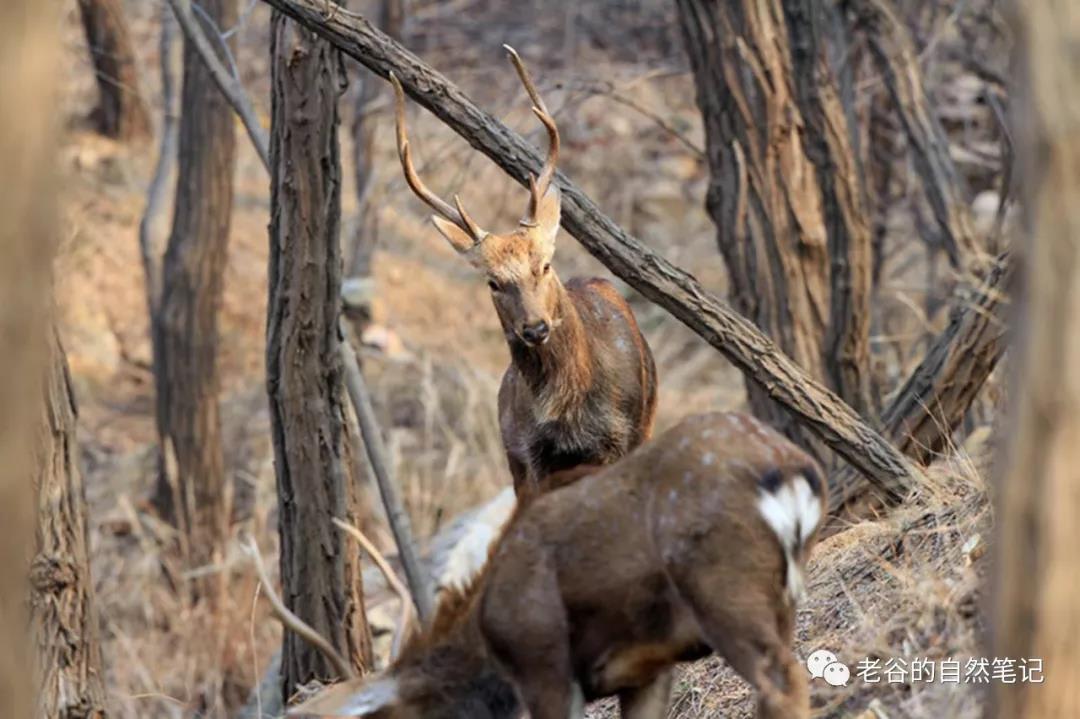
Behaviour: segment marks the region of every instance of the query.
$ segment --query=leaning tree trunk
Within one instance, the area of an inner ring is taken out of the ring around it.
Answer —
[[[36,661],[39,690],[37,715],[43,719],[59,717],[103,717],[105,713],[105,695],[93,584],[90,572],[85,490],[79,463],[76,429],[76,409],[65,353],[54,332],[50,346],[51,358],[45,393],[45,414],[38,444],[36,553],[31,566],[31,601],[37,650]]]
[[[729,270],[733,303],[808,373],[834,387],[853,406],[864,411],[869,407],[868,358],[869,229],[844,113],[818,43],[804,21],[822,9],[798,0],[759,2],[748,0],[679,0],[678,7],[686,47],[696,79],[698,103],[704,119],[711,178],[706,205],[718,230],[718,243]],[[748,382],[749,400],[755,413],[805,442],[809,438],[760,388]],[[788,31],[786,14],[801,24]]]
[[[1015,103],[1015,131],[1030,238],[1024,248],[1025,277],[1020,321],[1015,322],[1019,359],[1009,448],[998,494],[993,642],[987,656],[1040,659],[1045,683],[995,683],[987,716],[1015,719],[1080,716],[1080,601],[1080,564],[1075,560],[1080,531],[1075,512],[1080,505],[1080,207],[1075,200],[1080,194],[1080,60],[1080,7],[1072,0],[1027,0],[1015,3],[1023,71],[1014,85],[1024,101]]]
[[[218,310],[221,304],[232,206],[235,141],[233,111],[220,93],[194,47],[185,40],[177,186],[172,230],[165,255],[160,316],[154,324],[154,369],[157,393],[157,418],[162,458],[155,504],[180,525],[190,565],[209,564],[222,556],[228,532],[230,490],[225,477],[218,402]],[[204,0],[201,7],[222,28],[236,22],[236,0]]]
[[[122,11],[120,0],[77,0],[99,92],[98,105],[93,115],[98,131],[107,136],[121,140],[145,139],[151,133],[151,125],[146,104],[139,90],[137,66],[129,30]]]
[[[28,672],[32,664],[27,644],[26,575],[35,512],[32,484],[34,461],[32,448],[41,410],[41,380],[46,357],[51,259],[55,249],[56,188],[53,158],[58,134],[55,91],[60,77],[58,21],[54,4],[30,0],[6,0],[0,4],[0,108],[0,153],[5,165],[5,189],[0,194],[0,331],[4,344],[3,370],[0,374],[0,585],[0,703],[7,717],[32,716],[32,685]]]
[[[340,222],[341,169],[338,140],[338,100],[343,90],[340,53],[308,30],[275,11],[271,31],[272,85],[270,264],[267,339],[267,377],[279,502],[280,568],[284,600],[291,610],[322,634],[361,671],[371,666],[370,637],[365,615],[359,552],[331,522],[334,516],[356,522],[358,488],[352,479],[339,348],[338,320],[341,277]],[[314,679],[339,679],[324,656],[293,633],[286,632],[280,677],[286,702],[299,686]]]

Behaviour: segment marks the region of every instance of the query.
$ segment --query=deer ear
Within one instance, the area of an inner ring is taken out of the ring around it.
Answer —
[[[398,682],[392,677],[363,678],[348,680],[331,686],[319,692],[315,696],[299,705],[288,710],[287,716],[371,717],[399,703]]]
[[[536,231],[543,242],[553,248],[560,224],[561,212],[561,197],[558,189],[553,183],[539,203],[536,212],[535,221],[537,225]]]
[[[432,221],[436,228],[459,253],[465,253],[472,249],[475,244],[474,239],[467,233],[454,223],[437,216],[433,216]]]

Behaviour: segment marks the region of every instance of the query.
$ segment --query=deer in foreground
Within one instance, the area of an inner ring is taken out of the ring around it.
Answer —
[[[558,129],[516,51],[505,47],[533,103],[533,111],[547,130],[549,150],[539,177],[531,177],[529,207],[516,229],[502,235],[481,230],[455,195],[453,207],[426,187],[415,171],[405,125],[404,93],[399,81],[391,74],[396,96],[396,131],[399,156],[408,185],[418,197],[435,210],[434,225],[456,251],[486,276],[493,303],[510,349],[511,364],[504,374],[498,399],[501,434],[517,493],[548,474],[582,464],[609,465],[651,436],[656,404],[656,372],[653,357],[629,306],[610,282],[599,278],[574,279],[563,285],[551,265],[560,223],[560,193],[554,181],[560,145]]]
[[[666,716],[673,664],[718,653],[757,690],[760,719],[805,719],[810,716],[806,671],[792,651],[795,606],[803,595],[805,564],[827,504],[821,472],[813,459],[777,432],[747,415],[719,413],[693,416],[612,465],[550,475],[551,491],[524,497],[495,547],[487,566],[470,588],[443,600],[431,627],[405,649],[401,657],[380,675],[336,684],[296,709],[293,713],[395,719],[512,719],[527,708],[531,719],[581,718],[585,701],[617,694],[624,718],[655,719]]]

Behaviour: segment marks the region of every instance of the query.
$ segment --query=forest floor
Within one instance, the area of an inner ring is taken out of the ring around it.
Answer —
[[[145,292],[136,236],[156,147],[123,147],[96,137],[85,128],[94,88],[74,8],[65,28],[70,80],[61,105],[68,127],[62,157],[67,180],[62,199],[63,250],[56,266],[58,313],[79,402],[80,437],[89,503],[92,562],[113,717],[233,717],[257,684],[281,639],[247,559],[237,547],[221,566],[203,569],[227,574],[229,594],[218,607],[192,603],[183,588],[190,576],[176,567],[173,530],[155,517],[147,502],[154,479],[154,409]],[[364,351],[365,365],[416,531],[429,537],[458,513],[492,496],[509,482],[496,425],[495,396],[508,354],[483,282],[438,237],[400,178],[385,109],[378,116],[376,206],[381,234],[375,260],[375,321],[381,340]],[[827,647],[853,668],[848,687],[812,684],[816,717],[969,717],[979,713],[978,688],[914,682],[867,684],[853,676],[860,659],[967,658],[977,653],[982,556],[991,521],[983,478],[991,448],[985,426],[932,469],[933,484],[903,510],[881,520],[864,522],[823,541],[812,560],[808,602],[799,614],[799,655]],[[702,159],[685,144],[703,145],[690,79],[677,46],[648,72],[592,48],[581,50],[588,77],[561,67],[551,72],[564,81],[548,98],[564,128],[564,167],[614,218],[719,294],[726,288],[725,272],[703,204],[707,175]],[[276,505],[264,377],[268,208],[267,177],[238,125],[239,164],[221,323],[222,420],[228,469],[236,488],[236,532],[255,537],[270,567],[276,567]],[[618,283],[630,297],[658,363],[661,386],[658,431],[695,411],[742,408],[745,395],[741,376],[729,363],[686,328]],[[409,120],[421,171],[436,188],[458,188],[482,226],[509,226],[524,207],[525,193],[426,114],[412,113]],[[470,50],[487,58],[457,65],[441,45],[424,54],[512,125],[540,140],[522,93],[497,48],[502,39],[490,38]],[[720,660],[707,660],[680,669],[670,717],[752,716],[751,691]],[[266,8],[257,4],[239,34],[238,63],[267,126]],[[158,113],[157,48],[152,4],[126,2],[143,71],[144,91]],[[645,116],[607,98],[571,90],[594,77],[613,81],[636,103],[664,115],[683,137],[674,137]],[[564,233],[555,259],[559,275],[609,274]],[[885,272],[884,301],[901,306],[912,298],[910,276]],[[356,203],[348,165],[343,192],[347,239]],[[590,717],[612,716],[610,702],[590,707]],[[915,350],[897,358],[894,376],[918,354]],[[913,323],[926,330],[944,321],[937,315]],[[343,156],[350,157],[347,121],[342,123]]]

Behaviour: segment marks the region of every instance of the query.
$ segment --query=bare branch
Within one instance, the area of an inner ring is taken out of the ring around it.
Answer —
[[[921,178],[924,192],[933,212],[936,223],[946,242],[946,248],[954,265],[967,267],[980,259],[981,249],[975,236],[966,202],[959,192],[962,183],[949,154],[948,139],[932,111],[923,86],[914,47],[907,29],[899,19],[887,0],[850,0],[860,22],[866,26],[869,45],[910,144],[915,167]]]
[[[259,550],[254,541],[249,538],[245,548],[252,558],[256,570],[274,614],[285,628],[293,632],[318,649],[333,665],[342,680],[355,678],[356,674],[346,659],[320,634],[287,608],[274,588],[263,564]]]
[[[416,553],[409,518],[397,490],[397,485],[392,476],[381,433],[364,379],[350,342],[344,339],[338,344],[343,364],[346,386],[360,426],[365,448],[379,487],[386,512],[416,608],[422,621],[426,622],[433,614],[433,597],[429,578]],[[341,322],[342,337],[348,337],[347,330]]]
[[[357,541],[379,569],[387,583],[398,596],[401,604],[401,611],[394,635],[391,648],[391,660],[399,655],[402,642],[415,611],[412,599],[409,592],[382,554],[378,550],[358,528],[338,518],[333,518],[333,522],[337,527],[351,536]]]
[[[928,463],[944,448],[1005,351],[1007,325],[1008,291],[1014,272],[1014,260],[1010,254],[1004,254],[993,266],[986,279],[972,295],[958,298],[948,325],[933,341],[923,359],[913,371],[882,414],[882,424],[887,437],[895,441],[900,449],[920,463]],[[834,475],[829,500],[832,513],[854,504],[867,488],[852,471],[844,470]]]
[[[266,132],[258,121],[244,88],[237,77],[225,68],[193,14],[190,0],[167,0],[175,15],[188,42],[192,44],[205,64],[218,87],[239,116],[265,168],[270,171],[269,144]]]
[[[153,175],[147,193],[147,202],[139,228],[139,243],[145,276],[149,314],[152,322],[157,313],[162,289],[161,267],[169,230],[157,226],[166,200],[169,181],[176,159],[178,136],[177,90],[176,73],[177,58],[173,50],[176,22],[172,12],[162,7],[161,32],[159,48],[163,104],[163,114],[158,154]]]

